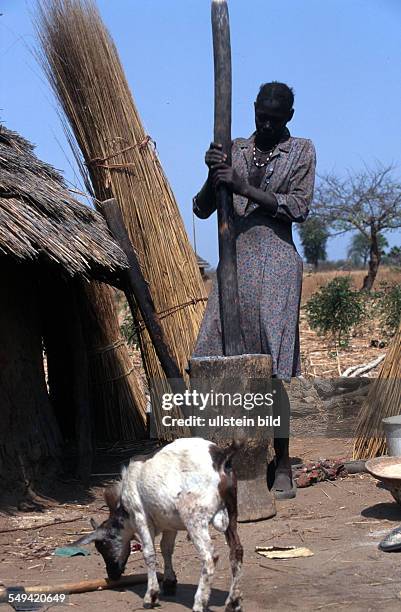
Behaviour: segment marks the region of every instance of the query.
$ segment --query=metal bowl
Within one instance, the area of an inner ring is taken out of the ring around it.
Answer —
[[[366,461],[365,467],[368,472],[380,481],[387,490],[389,490],[396,502],[401,505],[401,457],[382,456],[384,457],[379,457]]]

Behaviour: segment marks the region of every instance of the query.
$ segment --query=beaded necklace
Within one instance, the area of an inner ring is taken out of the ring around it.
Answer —
[[[253,163],[254,163],[256,167],[261,168],[266,167],[270,160],[272,156],[276,146],[275,144],[272,149],[269,152],[265,162],[261,162],[257,160],[256,151],[260,153],[265,154],[266,153],[257,148],[255,144],[254,143],[253,150]]]

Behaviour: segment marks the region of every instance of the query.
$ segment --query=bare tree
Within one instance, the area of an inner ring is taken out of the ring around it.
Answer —
[[[394,165],[384,166],[378,164],[373,168],[368,168],[356,173],[349,172],[344,179],[332,174],[322,175],[316,191],[314,211],[338,233],[343,233],[356,229],[369,240],[370,247],[369,252],[368,273],[364,280],[362,289],[371,290],[381,261],[380,233],[401,227],[401,183],[394,176]]]

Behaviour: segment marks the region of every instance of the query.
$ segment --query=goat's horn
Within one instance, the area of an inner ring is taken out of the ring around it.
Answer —
[[[99,526],[99,525],[96,521],[95,519],[91,518],[90,521],[92,527],[95,531]]]
[[[92,532],[88,534],[87,534],[76,541],[72,544],[70,545],[72,546],[76,546],[85,545],[89,544],[97,539],[99,539],[99,534],[97,530],[96,530]]]

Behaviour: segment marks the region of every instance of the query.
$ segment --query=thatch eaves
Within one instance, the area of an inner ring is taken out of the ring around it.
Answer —
[[[210,264],[205,260],[197,254],[196,257],[197,263],[199,268],[204,269],[210,268]]]
[[[99,213],[73,198],[66,187],[62,177],[54,168],[38,159],[33,152],[35,147],[16,133],[0,125],[0,254],[10,256],[19,261],[42,260],[44,256],[60,265],[70,275],[83,275],[89,278],[107,278],[127,267],[127,261],[125,255],[110,234],[103,218]]]

